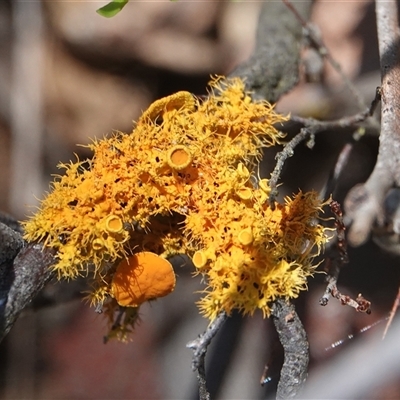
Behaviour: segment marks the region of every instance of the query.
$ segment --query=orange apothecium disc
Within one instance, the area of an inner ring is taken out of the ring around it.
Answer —
[[[172,266],[167,260],[154,253],[148,252],[141,252],[131,256],[127,259],[124,259],[118,266],[112,280],[112,294],[120,306],[127,306],[136,307],[147,301],[168,295],[174,290],[176,279]]]

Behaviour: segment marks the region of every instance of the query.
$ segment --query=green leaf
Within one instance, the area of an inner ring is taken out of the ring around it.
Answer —
[[[110,18],[114,16],[120,12],[128,2],[130,0],[113,0],[113,1],[100,8],[96,10],[97,13],[102,16],[108,18]]]

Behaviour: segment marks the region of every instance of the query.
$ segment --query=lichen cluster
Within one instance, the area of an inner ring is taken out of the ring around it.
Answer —
[[[57,249],[57,262],[54,267],[61,279],[90,274],[95,279],[91,300],[94,305],[104,307],[118,337],[123,337],[138,317],[138,301],[121,300],[115,288],[116,275],[121,279],[130,258],[140,254],[152,253],[160,258],[160,269],[167,257],[183,252],[191,257],[197,273],[206,276],[207,287],[199,305],[202,313],[212,320],[222,309],[229,313],[235,308],[250,314],[260,308],[266,316],[270,314],[270,303],[277,297],[294,298],[306,285],[306,279],[313,271],[312,261],[325,240],[324,229],[316,221],[322,205],[315,192],[300,193],[271,209],[267,201],[269,192],[268,179],[256,180],[253,170],[262,153],[262,148],[278,143],[282,137],[274,125],[287,119],[273,111],[273,107],[265,101],[253,102],[240,79],[227,80],[213,79],[207,99],[201,100],[186,92],[180,92],[155,102],[142,114],[131,134],[118,133],[89,145],[94,155],[90,161],[61,164],[67,171],[53,183],[53,189],[42,202],[40,209],[25,225],[25,238],[30,241],[41,241],[45,246]],[[128,304],[124,318],[115,323],[115,313]],[[139,279],[128,279],[126,285],[137,285],[140,291]],[[135,268],[130,268],[129,274],[135,274]]]

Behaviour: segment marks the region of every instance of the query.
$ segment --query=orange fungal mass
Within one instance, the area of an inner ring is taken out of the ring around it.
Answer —
[[[135,254],[124,260],[118,265],[112,279],[111,292],[119,305],[131,307],[137,307],[146,301],[155,299],[166,296],[174,290],[176,281],[175,274],[169,261],[151,252],[141,252]]]

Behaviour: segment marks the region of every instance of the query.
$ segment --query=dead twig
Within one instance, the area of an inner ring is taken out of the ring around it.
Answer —
[[[346,166],[350,158],[351,153],[353,149],[353,143],[346,143],[339,154],[338,158],[325,186],[321,192],[321,198],[325,199],[329,197],[330,195],[334,195],[334,192],[340,177]]]
[[[394,302],[386,325],[382,337],[384,340],[390,327],[392,323],[397,310],[400,304],[400,286],[396,297]]]
[[[328,275],[326,280],[328,283],[324,295],[320,298],[320,303],[323,307],[327,305],[331,295],[335,297],[339,293],[336,286],[340,271],[344,264],[348,263],[347,244],[345,234],[346,228],[343,221],[343,216],[340,204],[336,201],[332,200],[330,204],[331,210],[335,217],[336,237],[336,248],[338,257],[330,257],[326,260],[325,269]]]
[[[199,385],[199,394],[200,400],[209,400],[210,396],[207,390],[206,384],[205,363],[205,358],[207,351],[209,345],[214,337],[218,332],[226,320],[228,315],[224,312],[221,312],[216,318],[208,327],[205,332],[196,339],[188,343],[187,343],[186,347],[193,350],[192,369],[197,372],[197,376]]]
[[[337,282],[340,271],[344,264],[348,263],[347,243],[345,233],[346,228],[343,219],[343,214],[339,203],[333,200],[330,204],[331,210],[335,217],[336,235],[336,241],[337,257],[332,257],[327,259],[327,264],[325,268],[328,274],[326,279],[328,283],[324,294],[319,301],[321,306],[326,306],[331,296],[339,300],[344,305],[348,305],[354,308],[359,312],[371,313],[370,307],[371,303],[360,294],[358,296],[354,301],[349,295],[344,295],[337,289]]]
[[[269,183],[271,190],[269,201],[271,208],[275,206],[274,204],[278,195],[277,185],[285,162],[290,157],[294,155],[294,150],[298,144],[307,139],[309,139],[310,146],[312,146],[314,142],[314,138],[316,134],[330,129],[340,129],[352,127],[356,128],[358,123],[364,122],[367,118],[373,114],[379,101],[377,97],[381,92],[377,90],[375,98],[371,104],[371,106],[363,111],[351,116],[344,117],[333,121],[319,121],[312,118],[304,118],[296,116],[291,117],[292,121],[303,124],[304,126],[296,136],[287,143],[282,151],[277,154],[276,159],[277,160],[276,165],[271,175]]]
[[[363,110],[367,106],[364,100],[353,83],[343,71],[340,64],[333,58],[329,50],[324,43],[321,35],[319,31],[316,27],[309,23],[299,14],[297,10],[290,1],[286,0],[281,0],[289,10],[290,9],[297,19],[302,25],[304,34],[307,38],[309,43],[317,50],[321,57],[325,58],[333,68],[340,76],[344,83],[356,100],[360,110]]]
[[[354,308],[358,312],[369,314],[371,313],[371,302],[367,300],[360,294],[358,295],[356,299],[352,299],[350,296],[342,294],[338,289],[336,283],[337,279],[335,276],[331,276],[328,281],[326,292],[320,300],[320,304],[323,306],[327,305],[329,296],[331,296],[339,300],[342,305],[347,305]]]

